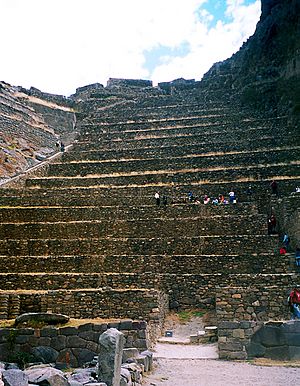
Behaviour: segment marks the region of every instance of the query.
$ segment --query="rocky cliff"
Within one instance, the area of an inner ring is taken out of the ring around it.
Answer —
[[[27,90],[20,87],[12,86],[4,82],[0,82],[0,177],[2,181],[19,173],[35,165],[42,160],[56,151],[56,141],[59,139],[67,142],[73,139],[74,135],[75,117],[71,103],[66,98],[43,93],[36,89]]]
[[[243,104],[262,109],[273,114],[275,110],[285,111],[295,118],[299,118],[300,110],[300,21],[300,0],[262,0],[262,13],[255,32],[242,47],[239,51],[230,58],[223,62],[215,64],[204,77],[203,82],[210,88],[223,88],[236,96],[238,95]]]

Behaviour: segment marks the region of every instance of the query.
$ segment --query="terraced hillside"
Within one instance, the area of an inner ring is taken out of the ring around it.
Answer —
[[[291,194],[299,182],[299,137],[296,128],[290,127],[285,116],[266,118],[258,117],[210,98],[211,102],[201,102],[201,95],[195,91],[188,97],[146,93],[112,105],[104,110],[101,97],[92,99],[93,111],[83,111],[78,117],[79,137],[72,150],[63,154],[61,163],[49,164],[47,176],[27,179],[25,187],[2,189],[0,200],[0,253],[1,257],[0,306],[0,319],[12,318],[25,311],[40,311],[61,312],[77,318],[107,317],[161,319],[169,307],[195,307],[214,309],[217,291],[222,287],[250,287],[276,285],[287,288],[297,276],[288,256],[278,256],[278,235],[269,235],[267,229],[267,217],[278,202]],[[232,189],[237,195],[237,204],[203,205],[203,196],[218,197],[221,193],[227,198]],[[271,196],[269,184],[274,178],[278,181],[280,198]],[[161,200],[160,206],[155,204],[154,193],[159,192]],[[254,192],[251,196],[245,193],[250,183]],[[193,192],[194,200],[188,200],[188,192]]]

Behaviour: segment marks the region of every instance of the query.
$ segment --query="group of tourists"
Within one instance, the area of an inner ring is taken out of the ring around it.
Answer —
[[[58,140],[56,143],[56,147],[58,151],[64,152],[65,150],[65,146],[63,142]]]

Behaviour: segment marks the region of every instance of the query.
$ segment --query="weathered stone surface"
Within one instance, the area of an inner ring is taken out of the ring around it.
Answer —
[[[98,378],[103,381],[109,386],[119,386],[120,382],[120,374],[121,368],[122,356],[125,340],[124,335],[115,328],[109,329],[100,336],[99,341],[100,348],[98,360]]]
[[[131,374],[129,370],[123,367],[121,367],[121,371],[120,386],[124,385],[122,386],[132,385],[131,376]]]
[[[53,313],[44,313],[40,312],[42,313],[27,313],[20,315],[15,319],[15,323],[16,325],[22,323],[34,321],[42,322],[48,324],[63,324],[68,322],[69,321],[69,317],[65,315],[61,314]]]
[[[278,327],[268,326],[264,326],[260,331],[260,340],[263,345],[267,347],[280,346],[282,346],[286,344],[286,340],[284,336]]]
[[[28,386],[28,377],[23,371],[19,370],[11,369],[13,370],[6,370],[2,372],[2,378],[5,386]]]
[[[95,356],[96,352],[83,348],[73,348],[72,351],[76,358],[77,358],[78,366],[82,366],[87,363],[93,360],[94,356]]]
[[[30,383],[42,384],[44,382],[48,382],[50,386],[69,386],[69,384],[63,372],[52,367],[51,367],[44,365],[39,365],[37,366],[33,366],[28,368],[24,370],[24,372],[28,378]]]
[[[37,362],[41,362],[45,364],[50,363],[55,363],[58,357],[58,352],[54,349],[50,347],[44,346],[39,346],[32,349],[32,353],[34,356]]]
[[[298,346],[292,346],[292,345],[288,347],[288,354],[289,360],[293,361],[293,360],[297,361],[300,360],[300,347]]]
[[[87,368],[88,369],[79,369],[72,373],[68,378],[69,382],[74,381],[81,383],[79,384],[84,384],[96,382],[96,376],[95,369],[91,369]]]
[[[125,369],[129,370],[131,377],[132,382],[135,383],[133,382],[140,384],[142,383],[142,376],[143,370],[140,365],[139,365],[135,363],[129,363],[125,364],[122,364],[122,368]]]
[[[130,358],[137,358],[139,354],[139,352],[137,348],[124,348],[123,350],[122,359],[122,363],[124,363]]]
[[[246,350],[249,358],[258,357],[263,357],[266,351],[266,348],[262,345],[258,343],[252,342],[250,344],[246,346]]]
[[[266,347],[265,357],[270,358],[276,360],[289,360],[289,350],[288,346],[276,346],[271,347]]]

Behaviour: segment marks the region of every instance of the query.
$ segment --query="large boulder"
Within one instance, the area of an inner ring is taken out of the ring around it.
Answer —
[[[41,362],[45,364],[54,363],[55,363],[58,357],[58,352],[54,349],[50,347],[46,346],[37,346],[32,349],[32,353],[34,356],[37,362]]]
[[[6,370],[2,372],[2,379],[5,386],[28,386],[28,377],[23,371],[14,369],[10,369],[12,370]]]
[[[26,313],[18,316],[15,320],[15,325],[28,322],[39,322],[41,323],[53,325],[58,324],[64,324],[68,322],[70,318],[67,316],[62,314],[52,313],[46,313],[40,312],[38,313]]]
[[[49,366],[43,365],[35,365],[37,366],[32,366],[24,370],[24,372],[28,378],[30,383],[34,383],[43,386],[70,386],[68,381],[63,372],[59,370]]]

